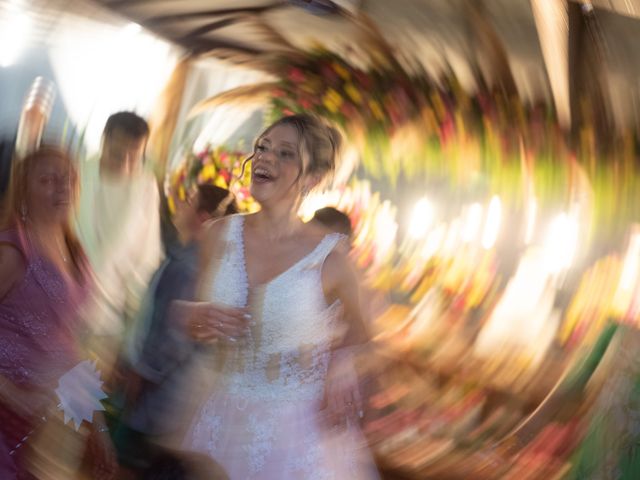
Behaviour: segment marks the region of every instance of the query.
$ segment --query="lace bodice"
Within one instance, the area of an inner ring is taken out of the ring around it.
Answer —
[[[224,384],[230,393],[249,399],[275,400],[285,398],[289,401],[318,399],[321,395],[329,357],[329,351],[335,333],[338,305],[327,306],[321,283],[321,269],[325,260],[343,236],[339,234],[329,234],[308,254],[294,265],[267,283],[249,292],[245,261],[243,235],[244,216],[239,215],[229,219],[224,241],[222,258],[214,265],[205,288],[207,300],[237,307],[250,307],[253,323],[249,334],[242,340],[227,349],[222,368]]]
[[[325,260],[343,236],[338,234],[327,235],[311,252],[290,268],[260,287],[249,289],[245,261],[243,238],[244,216],[229,217],[220,257],[213,262],[208,281],[203,282],[202,299],[237,307],[249,307],[254,323],[248,335],[236,344],[218,343],[213,350],[222,357],[219,375],[211,375],[209,357],[204,357],[206,377],[219,379],[212,388],[205,387],[206,398],[198,408],[183,448],[207,454],[220,463],[232,480],[267,479],[290,480],[315,479],[376,479],[375,465],[365,449],[361,448],[364,442],[357,428],[338,430],[329,428],[321,405],[332,343],[339,329],[339,304],[327,305],[322,289],[321,270]]]

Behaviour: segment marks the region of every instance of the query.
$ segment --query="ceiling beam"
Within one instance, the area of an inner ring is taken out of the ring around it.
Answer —
[[[505,47],[502,40],[496,31],[488,16],[487,9],[482,0],[464,0],[464,12],[467,26],[469,33],[471,60],[477,73],[491,78],[492,82],[510,96],[517,94],[517,87],[510,66]]]
[[[571,124],[571,110],[569,90],[569,30],[568,7],[566,0],[530,0],[534,19],[545,68],[559,122],[563,127],[568,129]]]
[[[200,55],[218,49],[232,50],[240,53],[252,55],[257,55],[265,53],[263,50],[257,49],[247,45],[239,43],[211,37],[206,38],[198,37],[184,44],[185,47],[196,55]]]
[[[568,17],[569,31],[568,72],[569,88],[572,124],[571,133],[575,145],[579,145],[581,133],[585,127],[593,128],[595,135],[595,147],[609,145],[612,136],[613,125],[606,96],[606,80],[605,75],[606,61],[603,49],[603,41],[596,18],[593,13],[593,8],[586,6],[582,3],[569,1],[568,6]]]
[[[640,3],[636,0],[626,0],[623,6],[622,2],[613,2],[609,0],[572,0],[572,3],[577,3],[581,5],[590,5],[600,10],[609,11],[624,16],[637,19],[640,19]]]
[[[272,10],[289,6],[287,2],[282,1],[266,5],[251,7],[232,8],[208,10],[189,12],[179,14],[163,15],[149,18],[145,20],[145,24],[152,25],[156,25],[169,23],[184,20],[190,20],[204,18],[244,14],[260,14]]]
[[[233,17],[227,18],[213,22],[208,23],[191,31],[182,38],[183,41],[187,41],[194,38],[199,37],[206,34],[211,32],[234,24],[241,20],[242,16],[235,16]]]

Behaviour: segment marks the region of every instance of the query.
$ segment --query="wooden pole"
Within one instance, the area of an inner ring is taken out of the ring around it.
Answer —
[[[156,165],[156,174],[160,180],[164,178],[168,159],[177,123],[184,92],[193,57],[187,56],[178,62],[170,78],[159,97],[152,115],[150,119],[151,131],[149,142],[149,152]]]

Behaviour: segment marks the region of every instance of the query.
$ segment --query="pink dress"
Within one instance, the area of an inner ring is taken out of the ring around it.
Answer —
[[[289,269],[255,291],[249,292],[244,257],[243,230],[244,216],[236,216],[229,219],[223,257],[210,277],[208,300],[237,307],[249,305],[255,323],[247,339],[220,352],[224,357],[218,371],[219,378],[197,410],[184,443],[187,449],[208,455],[222,466],[232,480],[267,479],[279,480],[328,479],[378,479],[377,471],[359,429],[353,426],[348,429],[332,429],[327,426],[320,414],[331,345],[336,335],[339,305],[328,306],[323,295],[321,280],[321,268],[326,258],[342,238],[340,234],[331,234],[325,237],[313,251]],[[211,358],[210,373],[215,369]]]
[[[24,278],[0,301],[0,373],[16,385],[30,392],[50,394],[53,403],[58,378],[78,362],[79,356],[76,348],[77,310],[86,292],[86,282],[68,282],[55,266],[34,252],[23,233],[15,229],[0,232],[0,244],[10,244],[17,248],[25,258],[26,266]],[[29,478],[21,465],[21,454],[25,449],[16,448],[27,435],[42,422],[41,418],[49,405],[44,403],[35,408],[40,412],[32,418],[23,418],[0,403],[0,478],[4,480]]]

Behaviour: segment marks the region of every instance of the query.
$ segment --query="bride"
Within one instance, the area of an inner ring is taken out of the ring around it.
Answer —
[[[182,304],[182,316],[192,336],[202,342],[213,343],[218,362],[207,363],[207,377],[213,376],[213,365],[217,365],[217,379],[197,408],[183,445],[189,450],[206,454],[221,464],[231,479],[364,479],[379,478],[357,424],[362,409],[350,352],[366,339],[360,308],[356,276],[347,260],[344,236],[326,231],[315,222],[303,223],[296,214],[302,198],[334,170],[340,139],[338,132],[311,115],[293,115],[278,120],[259,136],[252,156],[251,175],[251,194],[262,207],[256,214],[227,217],[212,224],[202,247],[200,290],[203,301]]]

